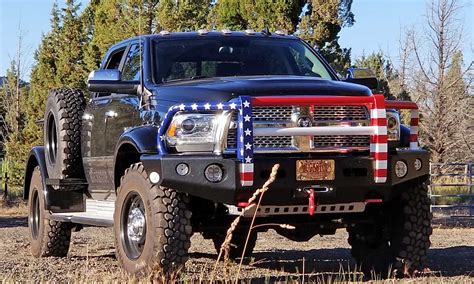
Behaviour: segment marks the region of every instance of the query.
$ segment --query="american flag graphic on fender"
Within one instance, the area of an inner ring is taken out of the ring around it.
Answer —
[[[251,98],[247,96],[240,96],[240,109],[238,113],[237,140],[237,157],[240,162],[240,177],[242,186],[252,186],[253,184],[254,167],[253,154],[253,120],[252,113]]]

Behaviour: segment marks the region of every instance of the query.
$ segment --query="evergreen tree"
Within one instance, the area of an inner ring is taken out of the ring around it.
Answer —
[[[10,179],[10,184],[17,185],[22,185],[22,176],[25,162],[29,149],[23,144],[22,129],[24,128],[25,120],[24,105],[25,107],[25,97],[28,91],[27,85],[18,77],[17,72],[18,66],[16,62],[12,60],[10,67],[7,71],[7,75],[0,96],[2,114],[3,118],[1,122],[2,146],[5,153],[5,162],[7,172]]]
[[[75,3],[76,0],[66,0],[66,6],[63,10],[61,20],[62,24],[59,37],[57,52],[58,56],[56,60],[57,71],[56,76],[56,81],[58,85],[71,87],[85,89],[85,79],[87,76],[87,72],[84,61],[83,49],[85,45],[86,37],[80,16],[77,13],[79,9],[80,5]]]
[[[240,2],[241,4],[240,8],[248,26],[257,30],[261,30],[267,27],[270,31],[281,30],[291,33],[295,32],[296,30],[300,15],[305,1],[295,0],[283,0],[263,1],[245,0]]]
[[[51,28],[50,32],[43,36],[41,43],[34,56],[35,60],[35,64],[32,69],[28,94],[23,100],[26,123],[25,127],[21,131],[21,142],[17,145],[13,144],[10,148],[15,153],[13,149],[17,149],[20,156],[16,158],[14,156],[7,153],[9,161],[18,161],[18,166],[13,166],[9,168],[10,174],[12,178],[11,182],[18,185],[22,185],[22,176],[24,172],[24,168],[27,155],[32,146],[42,145],[43,128],[37,124],[37,121],[43,118],[46,99],[50,90],[60,86],[56,80],[57,72],[57,63],[60,39],[61,35],[61,14],[55,2],[51,14]]]
[[[157,12],[158,0],[110,0],[106,1],[92,0],[84,12],[88,14],[83,14],[87,19],[83,21],[87,24],[87,35],[90,40],[85,48],[85,60],[88,72],[98,68],[100,62],[105,53],[113,44],[130,37],[145,34],[153,33],[157,28]]]
[[[391,93],[390,86],[390,82],[396,79],[396,75],[391,63],[387,58],[382,52],[376,52],[378,53],[373,53],[367,56],[363,55],[355,60],[355,66],[358,67],[368,68],[374,72],[379,82],[379,85],[375,92],[384,94],[388,99],[393,99],[396,97]]]
[[[299,33],[301,37],[310,43],[317,46],[321,52],[330,63],[339,73],[344,74],[346,69],[350,66],[350,49],[341,48],[338,42],[339,37],[338,34],[342,28],[352,26],[354,22],[354,16],[351,10],[352,0],[309,0],[299,26]]]
[[[158,6],[157,12],[158,26],[160,30],[177,31],[192,31],[205,28],[207,25],[207,18],[211,4],[211,0],[184,0],[180,1],[172,0],[161,0]]]
[[[248,21],[244,17],[244,15],[241,10],[241,2],[238,0],[219,0],[212,8],[209,19],[209,23],[212,28],[220,29],[243,30],[249,28],[253,28],[248,26]]]

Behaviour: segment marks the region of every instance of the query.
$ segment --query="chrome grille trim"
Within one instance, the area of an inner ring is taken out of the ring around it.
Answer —
[[[288,120],[288,121],[292,119],[293,110],[293,106],[277,106],[269,107],[263,106],[265,107],[256,107],[252,108],[252,114],[255,122],[256,121],[275,121]]]
[[[332,147],[339,148],[362,147],[370,147],[370,136],[366,135],[340,135],[336,136],[313,136],[313,147],[316,148]]]
[[[365,120],[369,119],[369,115],[367,109],[363,106],[314,106],[314,122],[331,120],[334,121],[342,121],[346,120],[350,121],[357,120]]]
[[[370,136],[366,135],[357,135],[353,136],[345,135],[339,135],[335,136],[316,136],[310,139],[309,144],[302,148],[301,136],[254,136],[254,142],[255,152],[260,153],[285,152],[330,152],[340,150],[346,150],[361,151],[369,149],[370,143]],[[311,110],[314,126],[337,126],[341,125],[354,126],[369,126],[369,113],[366,107],[362,106],[314,106]],[[304,113],[304,107],[290,106],[265,106],[261,107],[254,107],[252,111],[254,122],[254,128],[289,127],[296,127],[298,117],[303,110]],[[237,134],[236,123],[232,123],[228,131],[225,152],[233,152],[237,147]],[[237,113],[233,112],[232,121],[237,121]],[[307,111],[310,109],[306,107]]]

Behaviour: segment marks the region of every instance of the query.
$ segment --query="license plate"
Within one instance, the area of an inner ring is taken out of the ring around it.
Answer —
[[[296,180],[301,181],[329,180],[335,180],[335,160],[296,160]]]

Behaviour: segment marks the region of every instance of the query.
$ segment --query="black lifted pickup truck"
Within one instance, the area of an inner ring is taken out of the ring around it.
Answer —
[[[103,59],[100,69],[92,72],[87,80],[91,98],[87,101],[81,91],[68,88],[52,90],[47,100],[44,121],[44,145],[32,148],[26,167],[24,198],[28,199],[31,248],[34,256],[67,256],[72,232],[88,225],[114,227],[117,260],[127,272],[140,273],[152,265],[169,273],[186,263],[192,233],[200,233],[214,242],[216,249],[220,248],[230,224],[237,215],[243,214],[242,220],[234,232],[230,252],[231,257],[250,256],[260,231],[274,229],[278,234],[301,243],[317,235],[331,235],[339,228],[347,228],[353,255],[364,271],[387,272],[389,268],[404,272],[422,269],[430,243],[431,225],[430,203],[425,185],[428,175],[429,155],[418,146],[418,109],[416,103],[384,100],[383,95],[371,93],[378,83],[368,70],[352,68],[342,80],[318,52],[296,37],[280,33],[259,32],[202,31],[175,33],[164,32],[129,39],[112,46]],[[276,179],[264,195],[259,208],[247,200],[269,177],[273,164],[280,164]],[[245,252],[244,246],[251,219],[256,213],[256,219]],[[401,123],[400,109],[406,110],[408,126]]]

